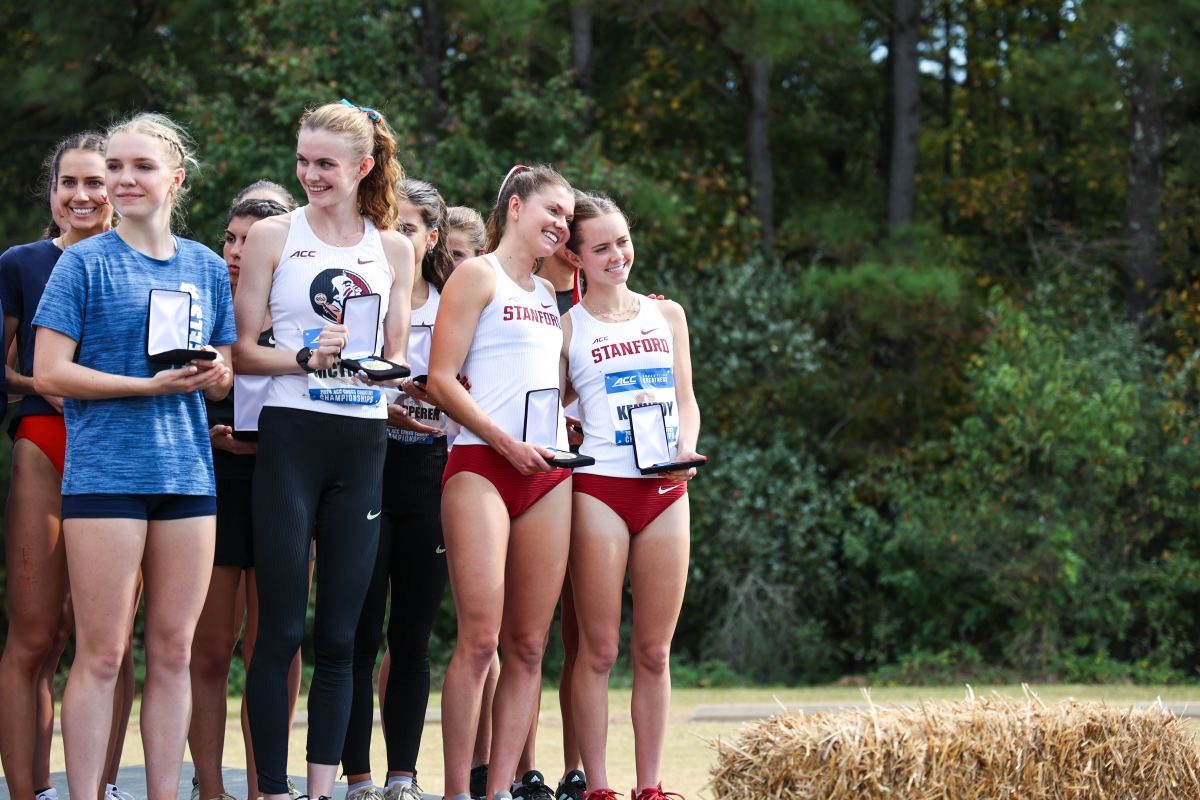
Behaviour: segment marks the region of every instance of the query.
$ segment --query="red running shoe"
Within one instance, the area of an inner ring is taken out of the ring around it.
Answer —
[[[631,791],[631,796],[636,800],[666,800],[669,798],[679,798],[679,800],[686,800],[683,796],[679,794],[671,792],[663,792],[661,781],[657,786],[644,788],[641,792]]]
[[[612,789],[608,788],[589,789],[583,796],[583,800],[616,800],[620,795]]]

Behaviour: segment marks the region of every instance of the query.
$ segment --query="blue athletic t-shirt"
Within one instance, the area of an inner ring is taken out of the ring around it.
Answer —
[[[19,321],[16,335],[21,375],[32,377],[34,358],[34,335],[32,321],[47,282],[56,263],[63,252],[50,239],[14,246],[0,255],[0,304],[3,308],[3,314]],[[39,395],[25,395],[14,413],[14,421],[25,416],[48,415],[58,416],[58,411]]]
[[[236,338],[228,273],[222,259],[202,244],[177,237],[177,251],[169,260],[152,259],[130,248],[114,230],[67,248],[52,273],[32,324],[59,331],[80,343],[76,362],[94,369],[123,376],[150,377],[163,368],[146,358],[146,337],[150,291],[157,288],[188,291],[193,297],[190,346],[233,344]],[[67,399],[64,404],[67,440],[63,495],[102,493],[215,495],[215,485],[203,392],[98,400]]]

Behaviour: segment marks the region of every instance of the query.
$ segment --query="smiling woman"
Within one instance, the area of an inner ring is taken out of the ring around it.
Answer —
[[[560,384],[558,363],[562,337],[553,286],[533,274],[537,260],[555,252],[566,240],[575,200],[570,184],[550,166],[513,168],[503,182],[488,223],[489,253],[463,262],[446,283],[434,330],[428,385],[435,402],[462,425],[443,478],[442,521],[459,633],[445,681],[442,704],[446,798],[467,798],[473,746],[485,679],[499,641],[505,658],[493,706],[493,731],[486,797],[506,797],[534,714],[546,637],[566,569],[570,506],[570,471],[550,466],[551,448],[567,449],[565,425],[557,395]],[[526,427],[543,427],[552,441],[525,442]],[[531,396],[552,398],[541,411],[528,418]],[[457,381],[459,373],[470,377],[470,393]]]
[[[402,364],[406,357],[414,255],[410,241],[392,229],[398,214],[394,185],[401,176],[394,134],[381,113],[346,103],[325,104],[302,115],[296,149],[296,173],[309,203],[291,213],[258,221],[248,233],[241,255],[237,309],[239,336],[236,351],[239,372],[271,376],[270,391],[259,419],[259,443],[253,490],[253,550],[273,556],[256,562],[260,630],[247,680],[246,697],[259,786],[269,800],[287,798],[288,669],[303,637],[308,591],[308,554],[314,537],[321,557],[321,585],[315,613],[316,666],[309,698],[308,789],[310,797],[331,796],[342,752],[351,699],[351,669],[355,629],[377,553],[387,414],[382,388],[345,369],[338,359],[351,334],[342,319],[347,298],[371,293],[380,296],[379,328],[365,333],[378,344],[374,354]],[[274,348],[257,344],[269,312],[275,336]]]
[[[63,702],[63,730],[70,793],[78,797],[98,797],[107,752],[94,732],[110,728],[118,667],[127,649],[139,569],[146,584],[145,644],[147,664],[142,714],[149,800],[164,800],[176,794],[189,709],[188,661],[192,636],[210,577],[213,547],[214,481],[203,400],[223,398],[233,379],[225,362],[234,334],[229,286],[223,262],[203,245],[171,235],[170,220],[184,189],[188,168],[196,164],[182,129],[162,115],[140,114],[110,128],[105,142],[104,163],[106,193],[122,216],[121,227],[68,248],[56,263],[33,321],[38,328],[34,358],[34,387],[41,393],[63,396],[67,435],[62,504],[63,531],[76,619],[77,649]],[[163,289],[186,292],[193,310],[187,336],[190,349],[211,351],[211,356],[173,368],[157,368],[145,355],[150,292]],[[172,464],[172,469],[148,469],[147,464]]]
[[[61,535],[62,472],[65,458],[66,432],[60,397],[38,395],[33,387],[35,337],[32,321],[45,287],[64,249],[108,229],[113,216],[105,183],[104,138],[90,130],[63,139],[46,161],[47,185],[55,228],[53,238],[14,247],[0,256],[0,298],[4,311],[4,351],[16,340],[21,372],[8,368],[8,385],[23,396],[9,427],[14,439],[12,481],[6,511],[6,544],[11,612],[9,631],[0,668],[0,751],[11,794],[25,797],[51,786],[48,741],[43,747],[37,738],[51,733],[37,724],[38,719],[53,719],[53,699],[50,686],[69,628],[66,558]],[[132,661],[124,661],[121,688],[132,692]],[[117,719],[114,729],[124,730],[125,719]]]

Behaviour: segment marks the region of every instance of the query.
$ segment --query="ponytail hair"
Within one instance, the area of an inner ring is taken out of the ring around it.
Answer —
[[[370,154],[374,159],[374,166],[358,186],[358,203],[360,213],[382,231],[394,228],[398,215],[396,187],[405,177],[396,156],[398,147],[395,134],[381,113],[374,109],[355,105],[343,99],[340,103],[329,103],[305,111],[300,120],[301,130],[324,130],[345,135],[351,141],[357,159]]]
[[[447,227],[447,209],[444,201],[436,187],[424,181],[409,178],[402,181],[397,188],[400,197],[418,209],[427,230],[438,230],[438,238],[434,246],[427,248],[420,266],[423,279],[433,286],[440,292],[454,267],[453,260],[448,246]]]
[[[568,181],[550,165],[543,164],[534,166],[517,165],[512,168],[502,183],[497,196],[497,200],[488,217],[486,227],[486,251],[491,252],[497,248],[506,228],[509,201],[515,195],[526,201],[534,194],[549,185],[558,185],[564,187],[569,193],[574,191]]]

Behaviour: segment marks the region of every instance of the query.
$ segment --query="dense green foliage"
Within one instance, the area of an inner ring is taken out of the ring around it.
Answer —
[[[689,680],[821,680],[862,673],[887,681],[956,680],[967,676],[1195,680],[1200,663],[1193,611],[1200,591],[1198,396],[1200,201],[1200,94],[1193,83],[1200,54],[1200,0],[1033,0],[946,0],[921,6],[915,226],[887,229],[893,107],[889,9],[861,0],[590,1],[590,67],[573,47],[569,2],[270,0],[264,3],[154,0],[78,14],[8,3],[0,11],[8,91],[0,100],[8,129],[0,162],[0,241],[29,240],[46,222],[37,164],[56,137],[139,108],[169,111],[190,127],[206,168],[196,179],[187,223],[194,237],[216,244],[231,194],[260,176],[291,186],[295,124],[302,107],[344,96],[383,110],[399,133],[405,171],[433,182],[451,202],[486,209],[499,179],[513,162],[552,161],[579,187],[608,191],[632,214],[638,253],[635,289],[667,293],[688,308],[709,465],[692,487],[694,550],[690,586],[676,644],[682,674]],[[434,660],[443,664],[454,632],[449,604],[435,634]],[[767,64],[767,103],[753,91],[752,76]],[[747,121],[765,112],[767,139],[753,139]]]

